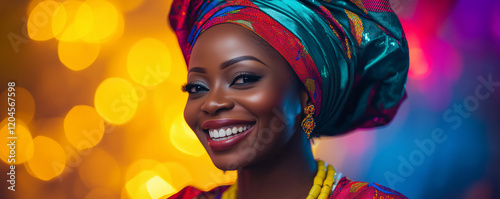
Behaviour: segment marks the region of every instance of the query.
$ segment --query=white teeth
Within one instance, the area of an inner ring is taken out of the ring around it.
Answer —
[[[226,133],[224,129],[221,129],[219,132],[219,137],[225,137],[226,135]]]
[[[209,135],[213,140],[217,141],[227,139],[234,136],[239,133],[243,132],[250,128],[253,125],[249,125],[245,126],[240,126],[236,127],[236,126],[230,128],[222,129],[209,129]]]
[[[213,131],[213,135],[211,135],[215,138],[218,138],[219,137],[218,132],[215,128]]]

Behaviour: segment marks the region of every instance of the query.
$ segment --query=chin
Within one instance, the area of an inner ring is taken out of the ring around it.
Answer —
[[[236,170],[240,168],[244,167],[249,163],[244,157],[238,156],[240,157],[235,157],[231,155],[222,156],[222,157],[218,155],[214,156],[211,155],[210,157],[213,163],[218,169],[223,170]]]

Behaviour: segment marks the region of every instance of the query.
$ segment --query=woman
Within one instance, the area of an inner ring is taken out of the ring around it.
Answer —
[[[182,89],[190,94],[184,112],[185,120],[204,146],[215,165],[222,170],[238,170],[238,180],[234,185],[217,187],[207,193],[188,186],[170,198],[407,198],[399,193],[374,183],[354,182],[344,177],[331,166],[320,160],[316,161],[311,151],[310,138],[314,137],[340,135],[361,127],[373,127],[386,124],[392,119],[405,96],[404,89],[408,67],[407,43],[397,17],[392,11],[388,2],[362,1],[268,0],[201,1],[174,0],[169,18],[171,26],[176,33],[188,67],[187,82]]]

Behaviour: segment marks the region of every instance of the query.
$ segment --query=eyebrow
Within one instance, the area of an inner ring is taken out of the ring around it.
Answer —
[[[247,60],[251,60],[256,61],[263,64],[263,65],[267,66],[264,62],[257,58],[253,56],[239,56],[223,62],[220,66],[221,70],[222,70],[230,66],[239,62]],[[206,69],[205,68],[197,67],[192,67],[194,68],[190,68],[188,72],[193,72],[206,73]]]

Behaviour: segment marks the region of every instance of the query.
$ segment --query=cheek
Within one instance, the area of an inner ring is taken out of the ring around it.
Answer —
[[[196,108],[197,104],[189,100],[188,100],[185,106],[184,111],[184,118],[189,127],[197,134],[196,128],[198,123],[197,113],[199,109]]]
[[[295,118],[297,114],[300,114],[300,101],[298,95],[296,96],[294,91],[288,85],[277,82],[272,82],[255,89],[256,91],[251,92],[249,91],[247,95],[239,95],[239,100],[244,107],[255,115],[263,125],[269,126],[272,121],[274,126],[280,126],[284,125],[290,129],[295,123]],[[273,85],[271,86],[264,86],[266,85]]]

